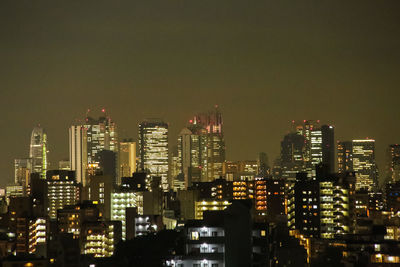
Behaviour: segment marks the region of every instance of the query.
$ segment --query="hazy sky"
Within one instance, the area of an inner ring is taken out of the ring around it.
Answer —
[[[1,115],[0,186],[13,181],[13,159],[28,156],[31,130],[39,122],[48,132],[50,159],[55,169],[59,160],[68,157],[68,128],[76,118],[83,118],[87,108],[98,109],[105,107],[118,126],[122,137],[137,137],[137,124],[146,117],[161,117],[170,123],[170,142],[175,143],[177,133],[194,113],[212,108],[214,104],[219,104],[224,117],[227,159],[255,159],[259,151],[266,151],[272,159],[278,155],[281,138],[288,130],[292,119],[317,119],[335,125],[338,140],[371,137],[377,140],[378,163],[382,174],[384,167],[384,152],[387,144],[400,142],[399,108],[400,82],[400,1],[344,1],[306,0],[246,1],[228,0],[134,1],[27,1],[3,0],[0,4],[0,109]]]

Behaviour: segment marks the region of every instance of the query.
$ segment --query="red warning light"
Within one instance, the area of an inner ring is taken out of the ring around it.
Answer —
[[[189,123],[193,123],[193,120],[189,120]]]
[[[105,111],[104,107],[101,111],[104,113]]]

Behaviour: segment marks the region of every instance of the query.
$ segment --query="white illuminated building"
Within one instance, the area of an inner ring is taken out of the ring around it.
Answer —
[[[30,150],[29,156],[32,160],[32,172],[39,173],[43,179],[45,178],[47,169],[48,168],[48,164],[47,153],[48,155],[47,146],[47,136],[42,127],[35,127],[33,130],[31,135]]]
[[[377,180],[377,172],[375,160],[375,140],[371,139],[363,139],[359,140],[352,140],[352,164],[353,170],[356,174],[356,190],[365,189],[370,191],[376,186]]]
[[[168,124],[158,119],[149,119],[139,124],[139,147],[140,165],[140,169],[149,173],[150,178],[157,177],[161,177],[161,186],[164,191],[168,191],[169,187],[168,174],[169,167],[168,138]]]
[[[143,214],[143,196],[140,192],[125,191],[113,192],[111,195],[111,219],[115,221],[122,221],[122,239],[125,240],[126,236],[126,208],[135,207],[138,209],[138,214]]]

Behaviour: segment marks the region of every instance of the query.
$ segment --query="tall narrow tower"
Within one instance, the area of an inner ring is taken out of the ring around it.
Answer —
[[[45,179],[48,166],[48,161],[47,140],[47,136],[42,127],[35,127],[33,130],[31,135],[30,150],[29,156],[32,160],[32,172],[39,173],[42,178]]]

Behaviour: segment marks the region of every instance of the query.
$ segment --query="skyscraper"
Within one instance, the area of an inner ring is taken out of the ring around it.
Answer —
[[[23,187],[23,191],[26,192],[26,188],[28,187],[30,179],[30,176],[32,168],[32,159],[28,158],[24,158],[26,159],[15,159],[14,164],[15,177],[14,178],[15,184],[22,185]]]
[[[48,153],[47,148],[47,136],[42,127],[35,127],[33,130],[31,135],[30,150],[29,156],[32,160],[32,172],[40,173],[40,174],[43,179],[46,177],[46,173],[48,166],[48,161],[47,157]]]
[[[354,171],[356,174],[356,190],[370,190],[374,189],[377,185],[378,181],[377,172],[377,168],[375,160],[375,140],[371,139],[362,139],[358,140],[355,140],[343,142],[338,142],[338,167],[339,173]]]
[[[77,183],[82,183],[83,187],[87,185],[86,173],[88,161],[87,144],[87,131],[85,127],[81,125],[77,125],[69,127],[69,152],[70,166],[71,170],[75,171]]]
[[[303,136],[298,133],[290,133],[286,135],[281,143],[281,152],[280,165],[283,178],[286,178],[294,181],[296,178],[296,173],[304,171],[304,167],[305,141]]]
[[[118,153],[118,138],[115,123],[106,114],[103,108],[102,115],[97,120],[87,116],[84,123],[76,125],[70,127],[69,132],[69,144],[70,162],[71,170],[76,171],[76,178],[78,183],[82,183],[85,187],[88,182],[88,175],[94,175],[96,171],[101,170],[100,161],[100,156],[99,152],[103,150],[108,150]]]
[[[206,166],[202,166],[202,168],[206,167],[207,175],[207,181],[211,181],[219,178],[222,174],[222,167],[225,160],[225,144],[223,132],[223,125],[222,114],[219,110],[218,106],[216,105],[214,110],[206,113],[197,114],[190,122],[189,129],[193,132],[192,128],[201,129],[206,131],[200,135],[206,135],[206,143],[207,155]]]
[[[136,172],[136,142],[134,142],[132,138],[128,140],[124,140],[120,142],[119,155],[119,167],[120,177],[128,177],[132,176],[132,172]]]
[[[87,117],[84,125],[86,129],[87,133],[87,143],[88,163],[95,166],[99,164],[99,157],[98,153],[102,150],[109,150],[114,152],[118,152],[118,139],[116,126],[114,122],[105,113],[104,108],[103,110],[104,116],[99,117],[97,120],[90,117]]]
[[[139,124],[139,147],[140,169],[148,172],[151,178],[156,177],[161,177],[161,185],[164,191],[168,191],[169,186],[168,175],[169,164],[168,143],[168,124],[159,119],[149,119]]]
[[[396,182],[400,180],[400,145],[398,144],[392,144],[388,146],[387,155],[387,180],[394,182]]]
[[[207,141],[207,135],[205,129],[199,129],[195,127],[191,127],[193,130],[193,132],[187,128],[182,129],[178,137],[178,143],[177,147],[178,151],[178,166],[180,174],[182,174],[184,178],[186,188],[192,185],[192,182],[197,182],[206,181],[207,172],[207,149],[206,145]],[[206,166],[204,169],[203,166]]]
[[[353,146],[352,144],[353,149],[352,153],[353,157],[353,170],[356,174],[356,189],[366,189],[370,190],[374,189],[377,185],[377,170],[375,160],[375,140],[369,139],[364,139],[360,140],[352,140]]]

